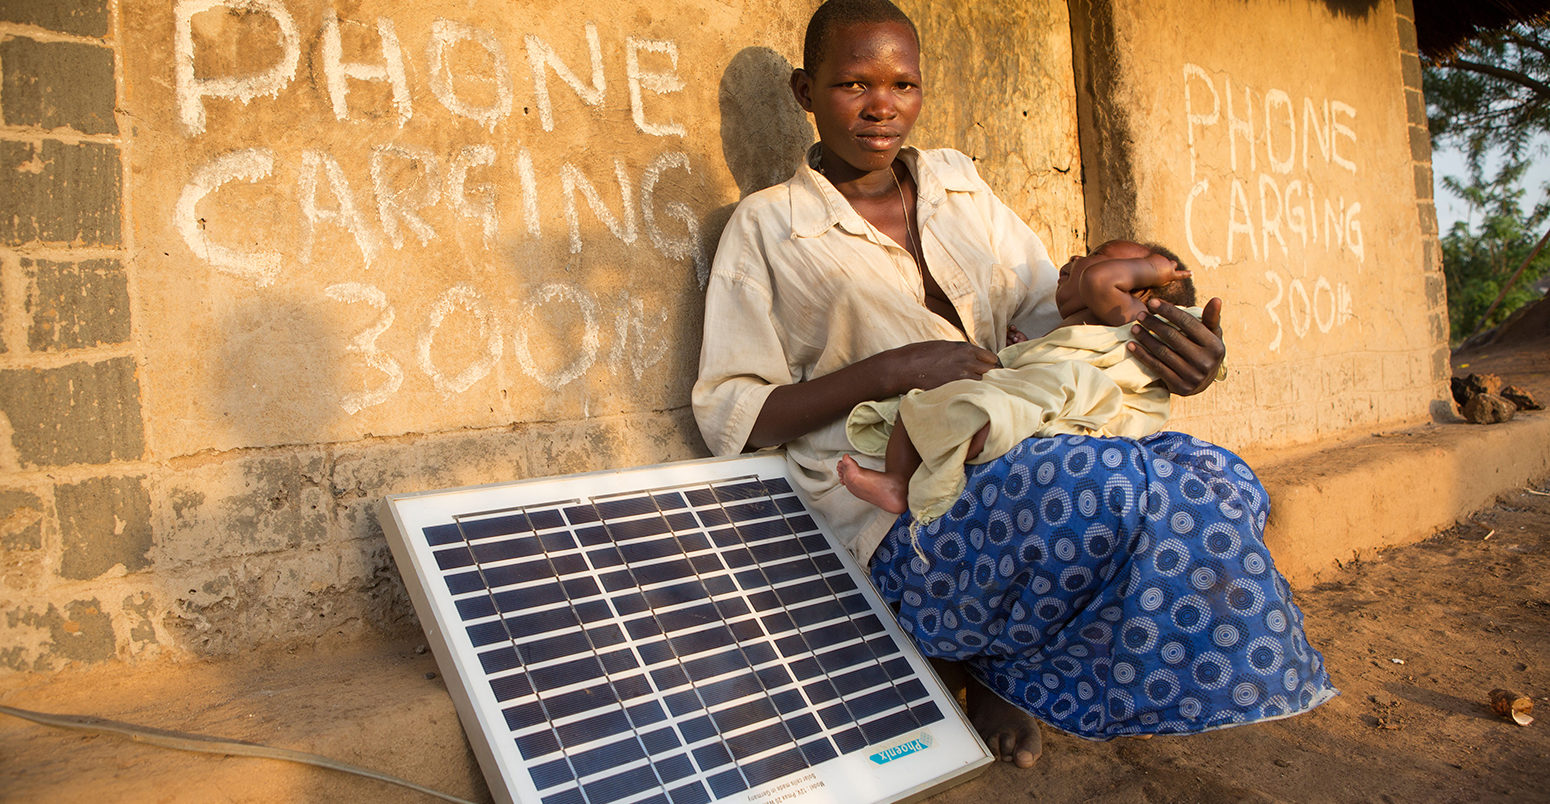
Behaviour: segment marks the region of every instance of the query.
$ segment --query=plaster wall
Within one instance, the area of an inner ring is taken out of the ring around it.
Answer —
[[[0,552],[0,671],[51,671],[67,664],[160,655],[210,655],[415,626],[371,509],[384,494],[691,458],[705,454],[687,407],[698,351],[703,282],[719,231],[739,197],[785,178],[814,133],[786,86],[813,3],[627,2],[590,10],[559,2],[433,4],[342,0],[46,0],[0,7]],[[1068,17],[1064,3],[1040,1],[1006,14],[985,3],[909,4],[927,42],[928,107],[915,142],[958,147],[982,161],[988,181],[1062,253],[1085,240]]]
[[[1201,294],[1225,298],[1224,329],[1229,348],[1228,377],[1205,395],[1176,403],[1174,425],[1235,448],[1311,441],[1356,429],[1411,422],[1446,409],[1446,319],[1431,193],[1430,160],[1410,4],[1370,0],[1212,2],[1080,2],[1072,3],[1077,48],[1090,241],[1139,236],[1169,245],[1193,267]]]

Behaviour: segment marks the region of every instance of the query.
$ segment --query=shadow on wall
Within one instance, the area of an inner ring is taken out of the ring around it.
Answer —
[[[344,393],[339,379],[346,355],[337,325],[327,320],[319,306],[324,300],[312,304],[285,302],[263,294],[247,294],[234,302],[221,329],[221,352],[211,374],[226,425],[237,435],[236,443],[247,445],[275,445],[296,441],[297,433],[318,434],[330,432],[344,413],[333,401]]]
[[[783,57],[769,48],[751,47],[742,50],[731,60],[723,74],[718,93],[723,156],[742,197],[789,179],[815,137],[806,114],[796,102],[790,88],[792,65]]]
[[[1379,6],[1378,0],[1322,0],[1323,4],[1330,12],[1339,17],[1360,18],[1366,17]]]

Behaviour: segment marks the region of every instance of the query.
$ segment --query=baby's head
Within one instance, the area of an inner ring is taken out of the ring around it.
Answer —
[[[1136,289],[1132,294],[1142,301],[1152,298],[1158,298],[1180,307],[1192,307],[1197,305],[1196,291],[1191,276],[1183,276],[1153,287]],[[1174,263],[1179,271],[1189,271],[1188,266],[1172,251],[1158,244],[1153,243],[1135,244],[1150,253],[1160,256]]]

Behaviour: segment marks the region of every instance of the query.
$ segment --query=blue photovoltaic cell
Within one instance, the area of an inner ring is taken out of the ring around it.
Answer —
[[[944,716],[785,479],[741,478],[715,483],[521,507],[426,526],[419,535],[429,547],[508,730],[543,804],[601,804],[621,800],[703,804],[766,784],[851,752],[910,733]]]

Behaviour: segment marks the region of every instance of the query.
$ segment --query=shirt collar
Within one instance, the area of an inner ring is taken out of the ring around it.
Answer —
[[[864,235],[870,231],[868,225],[843,196],[816,168],[821,150],[821,143],[813,143],[792,181],[791,210],[793,234],[798,237],[817,237],[836,225],[852,234]],[[978,188],[971,177],[958,170],[947,167],[939,160],[922,158],[922,152],[912,146],[904,146],[899,154],[915,178],[919,202],[917,209],[922,221],[930,216],[951,191],[971,191]]]

